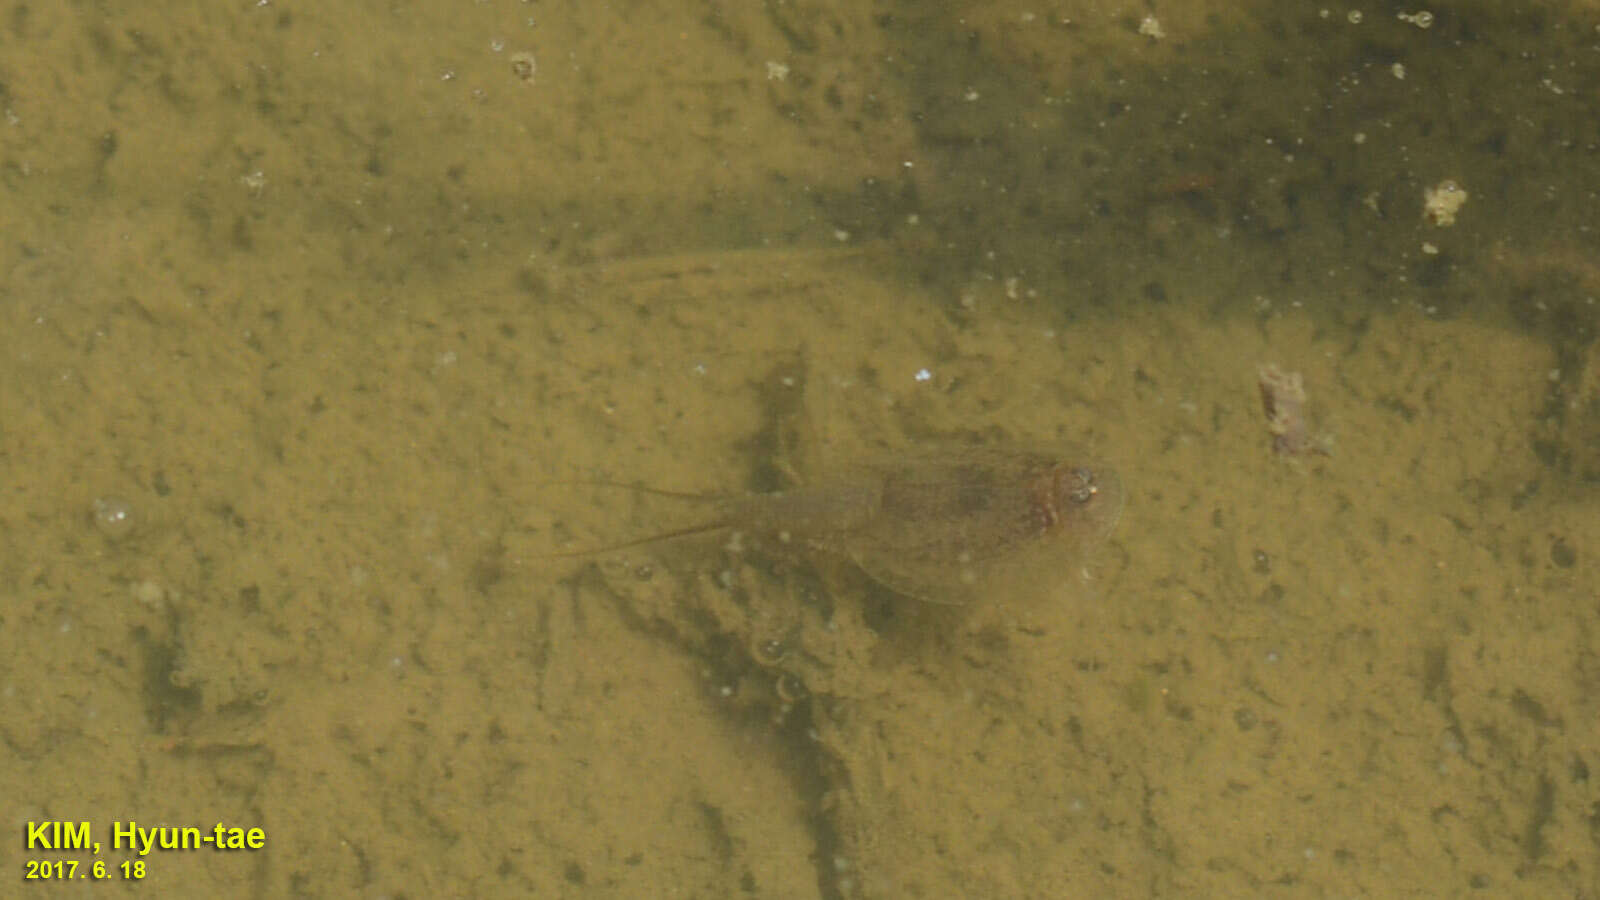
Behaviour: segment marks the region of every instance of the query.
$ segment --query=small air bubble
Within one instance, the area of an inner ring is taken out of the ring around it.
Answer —
[[[98,498],[93,502],[92,515],[95,527],[108,539],[118,541],[128,536],[134,530],[135,519],[131,503],[120,497],[111,496]]]

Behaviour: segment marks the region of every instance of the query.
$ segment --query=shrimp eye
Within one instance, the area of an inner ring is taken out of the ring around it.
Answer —
[[[1067,495],[1074,504],[1083,504],[1089,502],[1098,492],[1098,488],[1095,483],[1095,477],[1093,471],[1086,468],[1077,468],[1071,472],[1076,484]]]

